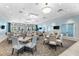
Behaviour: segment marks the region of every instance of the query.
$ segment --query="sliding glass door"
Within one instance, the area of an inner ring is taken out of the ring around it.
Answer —
[[[73,23],[69,23],[71,24],[62,24],[61,28],[61,32],[62,32],[64,36],[73,37],[75,36],[75,24]]]
[[[64,35],[62,36],[66,36],[67,31],[66,24],[62,24],[61,27],[61,33]]]
[[[68,28],[67,33],[69,37],[73,37],[75,33],[74,32],[74,28],[75,30],[74,25],[75,24],[68,24]]]

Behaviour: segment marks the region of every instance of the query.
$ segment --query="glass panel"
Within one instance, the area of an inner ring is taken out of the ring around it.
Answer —
[[[62,24],[61,27],[61,33],[64,35],[62,36],[66,36],[67,31],[66,28],[66,24]]]
[[[73,34],[74,30],[73,32],[74,26],[73,25],[75,24],[68,24],[68,31],[67,32],[69,37],[73,37]]]

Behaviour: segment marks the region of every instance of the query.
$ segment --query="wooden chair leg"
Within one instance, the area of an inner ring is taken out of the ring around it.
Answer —
[[[7,40],[8,42],[8,37]]]
[[[14,52],[14,47],[12,50],[12,56]]]
[[[9,45],[11,42],[11,40],[8,40]]]
[[[50,45],[48,48],[51,49]]]
[[[46,42],[43,42],[43,46],[45,43]]]
[[[19,49],[17,52],[17,57],[19,54]]]
[[[57,49],[57,45],[55,45],[55,52]]]
[[[34,50],[32,48],[31,53],[32,51],[32,56],[34,54]]]
[[[63,44],[61,42],[61,47],[63,47]]]
[[[37,52],[37,47],[35,45],[35,49]]]

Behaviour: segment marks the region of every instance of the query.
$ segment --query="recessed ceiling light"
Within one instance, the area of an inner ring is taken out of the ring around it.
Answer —
[[[19,11],[19,13],[23,13],[23,11]]]
[[[31,20],[27,20],[24,22],[28,22],[28,23],[36,21],[33,19],[29,19]]]
[[[42,17],[45,19],[46,19],[46,17]]]
[[[46,14],[50,13],[52,10],[50,7],[46,7],[42,9],[42,12]]]
[[[30,13],[29,16],[31,18],[38,18],[38,15],[36,14]]]
[[[31,22],[27,20],[26,22]]]
[[[35,5],[39,5],[39,3],[35,3]]]
[[[21,8],[24,10],[25,10],[25,8]]]
[[[58,12],[60,12],[64,10],[62,9],[58,9],[57,13]]]
[[[32,20],[30,19],[25,19],[28,20]]]
[[[9,6],[4,6],[7,8],[9,8]]]

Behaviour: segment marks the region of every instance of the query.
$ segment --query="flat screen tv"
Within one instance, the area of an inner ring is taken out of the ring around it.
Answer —
[[[41,29],[42,29],[42,27],[38,28]]]
[[[5,26],[3,25],[2,24],[1,29],[5,29]]]
[[[61,27],[57,26],[54,26],[53,29],[59,29]]]

